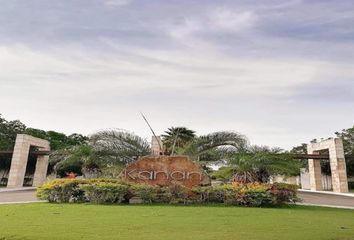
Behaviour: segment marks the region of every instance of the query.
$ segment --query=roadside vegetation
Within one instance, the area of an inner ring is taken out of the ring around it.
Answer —
[[[271,175],[278,175],[295,176],[299,174],[299,168],[307,166],[307,161],[295,160],[293,154],[306,153],[306,144],[295,147],[290,151],[286,151],[279,148],[251,145],[246,137],[238,132],[226,131],[221,131],[203,135],[199,135],[194,131],[185,127],[171,127],[161,136],[165,155],[188,155],[192,160],[197,162],[208,172],[212,179],[224,182],[235,181],[243,183],[255,182],[268,183]],[[50,141],[52,152],[49,163],[48,173],[57,177],[65,177],[70,173],[87,178],[94,178],[101,177],[114,178],[118,176],[123,167],[143,156],[151,153],[149,142],[145,139],[131,132],[119,129],[114,129],[99,131],[89,136],[85,136],[76,133],[69,135],[53,131],[45,131],[27,127],[19,120],[9,121],[0,116],[0,150],[12,150],[17,133],[24,133]],[[345,154],[354,154],[354,127],[335,133],[343,139]],[[5,185],[10,165],[10,157],[0,156],[0,185]],[[35,159],[30,159],[25,175],[30,177],[34,170]],[[348,177],[354,176],[354,161],[348,160],[347,165]],[[322,173],[330,173],[328,162],[322,161]],[[215,172],[215,166],[221,167]]]
[[[253,183],[235,183],[218,186],[202,186],[189,189],[177,183],[169,186],[162,187],[162,186],[142,184],[135,184],[121,181],[117,179],[76,179],[56,180],[46,183],[37,189],[37,195],[40,199],[58,203],[81,203],[88,202],[96,204],[121,204],[128,203],[133,198],[138,198],[143,203],[187,204],[201,204],[222,203],[228,205],[255,207],[266,206],[277,206],[298,201],[297,195],[297,186],[280,183],[271,184]]]

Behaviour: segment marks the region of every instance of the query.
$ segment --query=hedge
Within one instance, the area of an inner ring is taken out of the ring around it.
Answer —
[[[163,187],[154,185],[140,184],[134,184],[121,181],[117,179],[66,179],[64,180],[55,180],[47,183],[37,188],[37,198],[59,203],[79,203],[88,202],[98,204],[107,203],[112,204],[129,203],[129,200],[134,197],[141,199],[143,203],[220,203],[232,205],[249,206],[272,206],[289,203],[293,203],[299,200],[297,196],[297,186],[282,183],[268,184],[253,183],[247,184],[227,184],[219,186],[207,186],[188,189],[178,183],[168,187]]]

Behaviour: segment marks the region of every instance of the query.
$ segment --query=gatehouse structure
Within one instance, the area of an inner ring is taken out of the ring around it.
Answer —
[[[9,188],[19,188],[23,187],[23,184],[29,155],[31,147],[35,147],[42,151],[50,151],[50,143],[46,140],[41,139],[33,137],[29,135],[23,134],[17,134],[14,150],[12,157],[11,165],[9,175],[7,186]],[[45,154],[46,155],[37,155],[37,159],[33,181],[33,186],[38,186],[45,182],[46,178],[48,165],[49,155]]]
[[[344,150],[342,139],[338,138],[332,138],[319,142],[307,144],[307,150],[308,154],[317,154],[319,155],[321,151],[325,150],[329,150],[329,158],[332,178],[332,182],[333,192],[337,192],[342,193],[348,192],[348,185],[345,159]],[[319,191],[323,190],[322,183],[321,163],[321,159],[310,159],[308,160],[310,179],[310,189],[314,191]]]

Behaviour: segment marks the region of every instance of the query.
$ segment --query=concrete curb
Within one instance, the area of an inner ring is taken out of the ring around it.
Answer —
[[[36,190],[36,187],[25,187],[23,188],[8,188],[0,189],[0,193],[5,192],[10,192],[23,191]]]
[[[340,196],[353,197],[354,199],[354,194],[352,193],[339,193],[335,192],[321,191],[316,191],[301,189],[299,189],[298,192],[309,193],[320,194],[335,195]]]
[[[48,201],[37,200],[39,201],[31,201],[15,202],[1,202],[0,205],[6,205],[19,204],[23,204],[38,203],[43,203]]]
[[[296,203],[295,205],[303,206],[307,206],[324,207],[332,208],[345,209],[354,210],[354,207],[341,206],[327,205],[318,204],[302,203]],[[0,205],[6,205],[23,204],[40,203],[45,203],[49,201],[41,200],[42,201],[37,200],[39,201],[33,201],[15,202],[4,202],[0,203]]]
[[[347,209],[354,210],[354,207],[344,206],[328,205],[323,204],[319,204],[303,203],[296,203],[296,205],[305,206],[309,206],[324,207],[332,208]]]

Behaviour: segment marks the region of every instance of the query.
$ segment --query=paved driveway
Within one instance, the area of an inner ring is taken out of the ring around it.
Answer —
[[[325,205],[334,206],[353,207],[354,209],[354,194],[353,197],[347,196],[335,195],[322,193],[304,192],[299,192],[299,197],[303,199],[303,203],[308,204]]]
[[[12,191],[0,192],[0,203],[19,202],[25,202],[38,201],[38,200],[35,195],[35,190],[32,189],[30,190]]]

